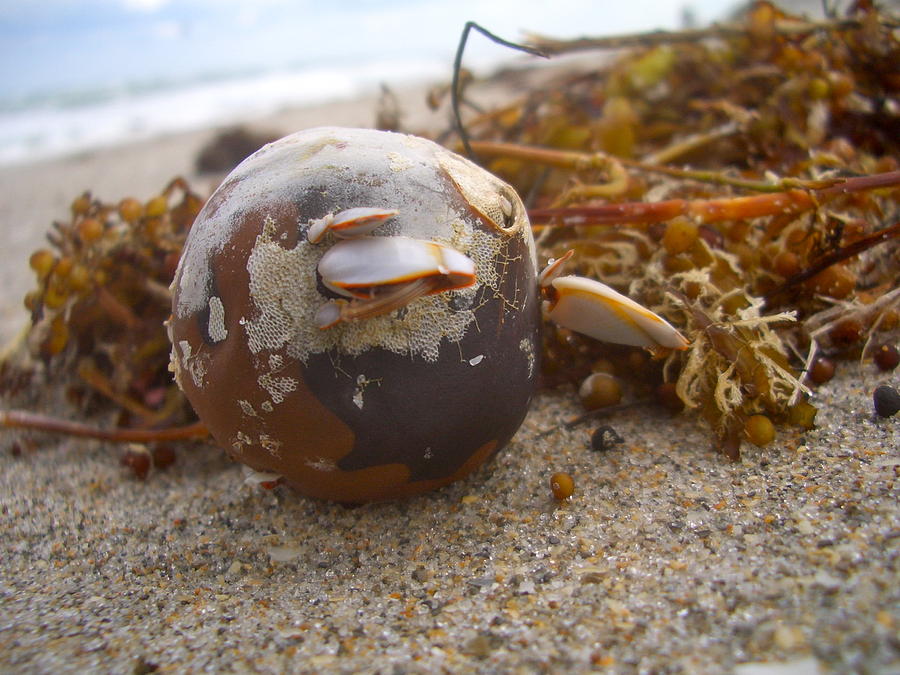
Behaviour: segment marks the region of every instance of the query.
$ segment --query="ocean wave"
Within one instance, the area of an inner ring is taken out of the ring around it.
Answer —
[[[233,123],[273,113],[285,108],[352,98],[375,90],[380,82],[397,84],[449,76],[446,63],[439,60],[405,60],[373,61],[365,64],[312,66],[266,70],[252,69],[229,73],[212,73],[182,81],[161,80],[136,82],[124,85],[39,94],[0,102],[0,164],[11,164],[48,158],[160,135]]]

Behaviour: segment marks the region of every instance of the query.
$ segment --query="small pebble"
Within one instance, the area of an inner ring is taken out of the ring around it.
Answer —
[[[609,450],[614,446],[625,441],[611,426],[605,425],[599,427],[592,432],[591,437],[591,449],[596,452],[604,452]]]
[[[875,363],[880,370],[885,371],[891,371],[895,369],[900,361],[900,352],[895,346],[887,344],[882,344],[876,348],[873,357]]]
[[[888,385],[881,385],[875,389],[873,396],[875,410],[878,415],[886,418],[892,416],[900,410],[900,393],[895,389]]]
[[[579,390],[579,395],[586,410],[593,410],[618,404],[621,400],[621,388],[617,378],[607,373],[599,372],[588,376],[583,382]]]
[[[130,468],[136,478],[142,480],[146,479],[148,473],[151,465],[151,457],[149,452],[146,447],[134,444],[130,446],[122,456],[120,461],[122,465]]]
[[[833,361],[825,357],[818,357],[812,364],[808,375],[810,380],[817,385],[825,383],[832,379],[835,373],[835,366]]]

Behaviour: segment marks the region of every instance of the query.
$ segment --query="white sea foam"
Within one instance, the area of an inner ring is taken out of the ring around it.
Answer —
[[[514,0],[369,0],[365,2],[306,3],[293,0],[269,0],[265,3],[143,0],[96,0],[81,3],[47,0],[41,3],[14,2],[0,10],[0,164],[10,164],[77,152],[157,135],[243,121],[288,107],[351,98],[374,90],[383,82],[395,87],[417,80],[449,80],[457,38],[466,20],[473,20],[508,39],[521,39],[523,30],[569,37],[677,27],[689,13],[700,23],[719,17],[734,0],[634,0],[614,7],[596,0],[558,0],[552,4]],[[484,69],[516,56],[480,35],[467,43],[465,66]]]
[[[164,134],[232,123],[272,113],[284,108],[352,98],[373,91],[381,81],[397,84],[448,77],[447,64],[435,61],[375,61],[362,65],[282,69],[266,72],[157,88],[149,91],[97,91],[92,100],[86,95],[76,104],[70,103],[70,97],[62,97],[0,108],[0,164],[9,164],[71,153]]]

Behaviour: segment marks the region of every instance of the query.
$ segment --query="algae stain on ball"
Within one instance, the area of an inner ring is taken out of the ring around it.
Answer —
[[[535,248],[524,207],[514,190],[491,174],[431,141],[402,134],[359,129],[317,128],[296,133],[260,149],[234,170],[205,205],[191,230],[173,285],[173,312],[169,327],[175,378],[217,442],[236,459],[259,472],[277,475],[304,495],[349,503],[396,498],[432,490],[464,477],[508,442],[526,414],[538,372],[540,309]]]

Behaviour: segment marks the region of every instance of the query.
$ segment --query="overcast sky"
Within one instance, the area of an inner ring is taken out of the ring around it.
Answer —
[[[465,20],[474,20],[506,38],[519,39],[524,30],[571,37],[586,34],[600,35],[679,26],[688,6],[701,22],[721,17],[733,3],[723,0],[630,0],[626,3],[597,0],[558,0],[542,2],[511,0],[334,0],[328,2],[297,0],[0,0],[0,88],[8,98],[37,92],[159,80],[179,81],[242,69],[264,68],[341,60],[345,62],[380,57],[451,58]],[[502,53],[502,49],[479,38],[470,41],[472,59],[487,53]]]

